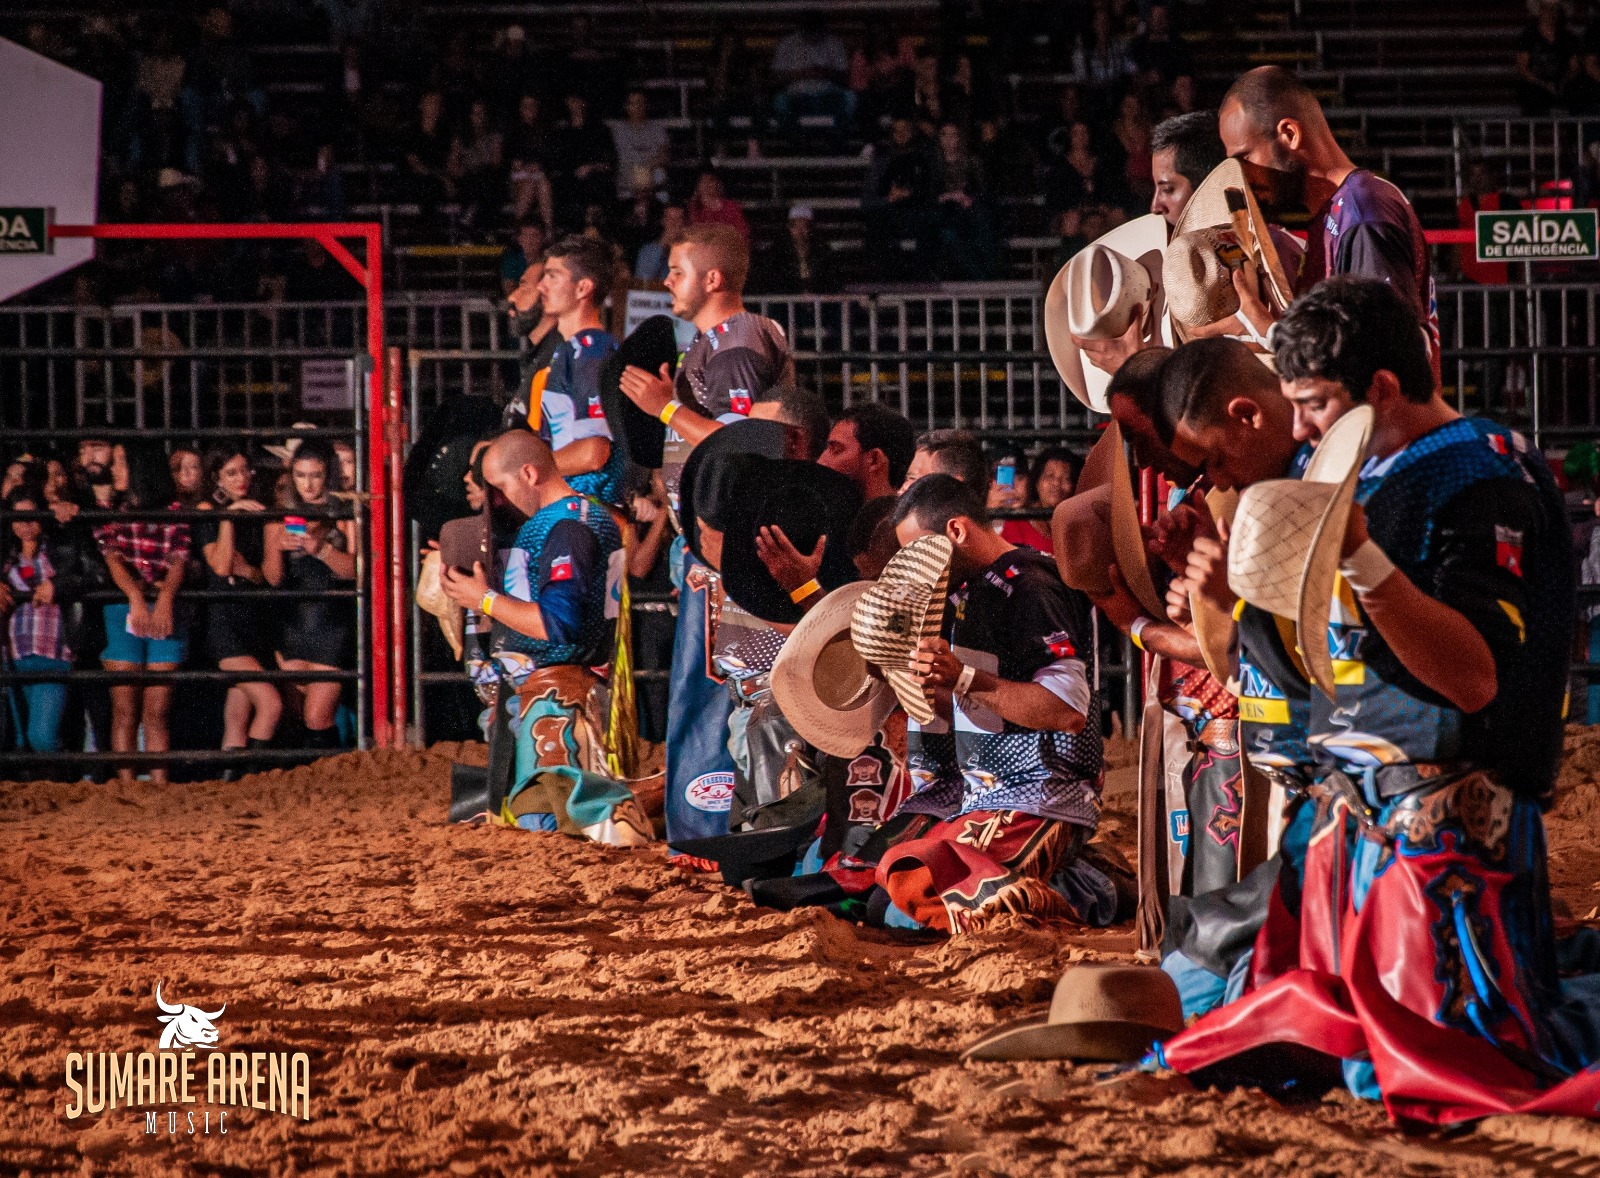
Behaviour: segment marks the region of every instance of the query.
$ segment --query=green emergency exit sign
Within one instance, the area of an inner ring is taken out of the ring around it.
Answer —
[[[1476,254],[1478,262],[1492,262],[1600,259],[1600,232],[1597,228],[1597,211],[1592,209],[1567,210],[1480,211],[1476,215]]]
[[[52,210],[45,207],[0,207],[0,254],[47,254],[52,252],[52,241],[48,232]]]

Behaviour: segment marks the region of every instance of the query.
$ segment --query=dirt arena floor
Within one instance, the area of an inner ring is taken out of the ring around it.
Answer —
[[[772,913],[708,878],[687,878],[665,866],[665,848],[614,852],[558,836],[446,825],[449,759],[482,751],[441,746],[426,753],[361,753],[223,785],[0,785],[0,1087],[0,1173],[484,1173],[733,1175],[1068,1174],[1600,1174],[1600,1127],[1572,1121],[1495,1118],[1466,1133],[1404,1136],[1376,1108],[1343,1095],[1288,1109],[1255,1092],[1200,1093],[1178,1078],[1052,1064],[962,1065],[957,1050],[984,1027],[1040,1009],[1067,962],[1130,957],[1132,934],[1016,925],[933,943],[855,928],[818,912]],[[69,1051],[154,1051],[160,1030],[153,993],[158,980],[167,999],[227,1010],[216,1020],[222,1050],[305,1051],[312,1061],[310,1121],[245,1108],[229,1116],[226,1133],[148,1132],[142,1113],[124,1109],[68,1121],[64,1066]],[[1553,873],[1564,918],[1594,920],[1600,899],[1600,729],[1573,737],[1561,801],[1551,821]],[[1107,814],[1106,835],[1126,845],[1133,827],[1125,795]]]

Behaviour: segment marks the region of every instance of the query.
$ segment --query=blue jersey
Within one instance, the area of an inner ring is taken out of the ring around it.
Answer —
[[[566,664],[596,666],[609,662],[611,641],[610,580],[617,574],[615,555],[622,551],[621,535],[608,509],[591,499],[570,495],[543,508],[523,524],[508,555],[502,590],[513,598],[538,603],[547,637],[540,640],[497,624],[497,653],[525,656],[536,667]]]
[[[1462,760],[1494,771],[1503,783],[1524,796],[1544,797],[1552,787],[1561,747],[1573,596],[1571,546],[1563,501],[1542,456],[1515,433],[1484,419],[1461,418],[1438,427],[1385,460],[1368,462],[1357,487],[1357,501],[1365,506],[1370,537],[1421,591],[1461,613],[1483,637],[1495,660],[1499,693],[1486,709],[1467,715],[1410,674],[1363,615],[1354,594],[1340,577],[1336,582],[1327,638],[1335,672],[1336,700],[1313,693],[1311,742],[1321,764],[1360,768]]]
[[[600,329],[587,329],[564,341],[553,357],[541,397],[540,435],[557,451],[586,438],[612,439],[599,396],[599,375],[605,361],[619,348],[615,337]],[[618,503],[625,460],[620,446],[612,445],[608,459],[599,470],[568,476],[567,481],[579,494],[591,495],[607,503]]]

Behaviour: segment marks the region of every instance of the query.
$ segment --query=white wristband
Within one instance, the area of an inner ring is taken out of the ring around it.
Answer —
[[[1375,591],[1395,570],[1395,566],[1374,541],[1369,538],[1352,554],[1341,563],[1340,572],[1346,582],[1358,596]]]
[[[958,696],[965,696],[970,689],[976,673],[976,668],[970,665],[964,665],[962,670],[953,688],[953,693]]]
[[[1141,650],[1145,649],[1141,638],[1143,630],[1154,620],[1148,616],[1141,616],[1132,623],[1129,630],[1129,635],[1134,644]]]

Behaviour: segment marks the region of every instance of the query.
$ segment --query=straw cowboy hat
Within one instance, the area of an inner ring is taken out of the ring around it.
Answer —
[[[908,662],[922,639],[940,636],[953,547],[949,539],[941,534],[921,537],[900,550],[886,565],[879,579],[857,601],[851,614],[851,643],[862,658],[879,667],[906,713],[920,724],[932,723],[936,714],[922,686],[909,674]]]
[[[1154,617],[1165,617],[1165,603],[1152,578],[1119,425],[1112,420],[1086,458],[1073,496],[1059,504],[1052,517],[1053,548],[1063,583],[1097,597],[1111,591],[1106,568],[1115,563],[1139,605]]]
[[[854,757],[868,746],[896,704],[894,692],[885,681],[873,675],[852,643],[850,633],[853,612],[860,599],[873,587],[871,582],[854,582],[830,593],[807,613],[787,638],[774,663],[770,678],[772,692],[781,712],[803,739],[831,756]]]
[[[1171,344],[1171,334],[1161,285],[1162,257],[1168,239],[1165,219],[1153,214],[1140,217],[1115,228],[1078,253],[1059,271],[1047,289],[1044,312],[1046,341],[1057,372],[1080,402],[1099,413],[1108,413],[1106,390],[1111,375],[1088,362],[1073,337],[1096,340],[1117,339],[1141,320],[1144,345]]]
[[[456,659],[461,659],[464,639],[464,618],[462,609],[444,594],[441,577],[441,553],[437,550],[431,550],[423,558],[415,592],[416,603],[420,609],[436,617]]]
[[[1262,298],[1275,313],[1280,313],[1294,297],[1266,223],[1237,159],[1228,159],[1213,170],[1195,191],[1178,220],[1162,266],[1162,280],[1174,329],[1182,337],[1187,329],[1203,327],[1234,314],[1240,309],[1230,272],[1249,258],[1261,279]]]
[[[1245,601],[1271,613],[1296,620],[1299,644],[1311,680],[1331,698],[1335,695],[1334,672],[1326,638],[1332,596],[1350,510],[1372,425],[1372,409],[1364,404],[1350,411],[1324,434],[1302,479],[1271,480],[1250,486],[1240,497],[1229,543],[1228,573],[1230,586]]]
[[[1235,679],[1232,647],[1235,624],[1231,615],[1221,610],[1207,598],[1197,593],[1191,593],[1189,604],[1194,631],[1206,669],[1220,683],[1227,685]],[[1240,494],[1235,490],[1222,491],[1214,488],[1206,493],[1206,504],[1213,520],[1227,523],[1231,528],[1237,509]]]
[[[1158,967],[1085,962],[1068,968],[1057,982],[1047,1019],[1012,1022],[992,1031],[962,1051],[963,1058],[981,1060],[1034,1060],[1065,1059],[1116,1062],[1139,1060],[1154,1042],[1165,1040],[1184,1029],[1181,1000],[1173,980]]]

